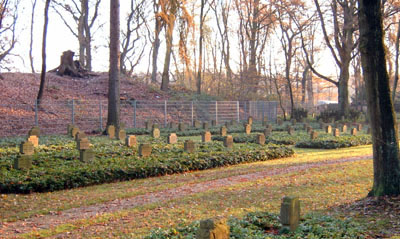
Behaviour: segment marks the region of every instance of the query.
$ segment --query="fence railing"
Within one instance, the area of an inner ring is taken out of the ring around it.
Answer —
[[[161,126],[166,126],[171,122],[183,122],[191,125],[195,120],[204,121],[209,121],[214,120],[219,124],[232,120],[239,121],[244,120],[251,116],[256,120],[261,121],[265,116],[272,121],[276,119],[277,115],[277,102],[263,101],[162,101],[134,100],[130,101],[121,101],[120,118],[127,128],[135,128],[144,127],[145,121],[150,120],[157,123]],[[64,101],[43,101],[39,107],[37,103],[25,104],[0,105],[0,137],[11,136],[25,135],[32,126],[39,126],[44,134],[56,134],[65,133],[68,124],[76,124],[81,129],[88,133],[101,131],[105,128],[107,120],[108,106],[107,101],[75,100]]]

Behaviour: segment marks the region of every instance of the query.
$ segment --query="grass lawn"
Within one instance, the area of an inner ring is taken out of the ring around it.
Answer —
[[[77,216],[76,219],[69,219],[53,225],[46,229],[38,229],[32,228],[32,231],[24,231],[19,236],[27,238],[57,235],[74,238],[108,238],[112,237],[137,238],[146,235],[154,228],[166,228],[218,215],[227,216],[233,215],[239,217],[251,211],[268,211],[278,213],[281,199],[284,195],[298,195],[302,201],[302,214],[309,212],[333,213],[341,217],[346,216],[346,211],[336,209],[365,197],[372,186],[372,159],[352,162],[338,163],[301,170],[286,172],[259,178],[245,180],[224,186],[220,186],[194,193],[183,192],[181,196],[169,199],[143,204],[139,206],[85,218]],[[202,184],[206,185],[211,184],[216,180],[229,178],[237,176],[301,166],[308,163],[322,162],[372,154],[371,145],[334,150],[295,149],[296,153],[293,157],[257,163],[245,164],[209,170],[115,183],[87,187],[48,193],[35,193],[27,195],[1,195],[0,212],[0,220],[6,227],[23,219],[62,214],[65,210],[116,201],[155,193],[190,185],[197,186]],[[380,230],[384,223],[380,219],[376,219],[375,228],[370,229]]]

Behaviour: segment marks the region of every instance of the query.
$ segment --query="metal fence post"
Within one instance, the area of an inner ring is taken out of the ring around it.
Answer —
[[[194,108],[193,101],[191,101],[191,123],[192,127],[194,123]]]
[[[237,107],[237,121],[239,124],[240,120],[240,108],[239,101],[236,102],[237,106],[236,109]]]
[[[75,123],[75,119],[74,121],[75,115],[75,111],[74,107],[75,109],[74,103],[74,99],[72,99],[71,114],[71,119],[73,126]]]
[[[216,111],[215,116],[216,124],[218,124],[218,103],[216,100],[215,105],[215,113]]]
[[[165,99],[164,104],[164,126],[166,129],[167,125],[167,102]]]
[[[134,120],[133,125],[134,123],[134,128],[138,127],[137,126],[137,122],[136,119],[137,121],[136,116],[137,106],[137,102],[138,101],[134,100],[134,106],[133,104],[134,109],[133,120]]]
[[[103,102],[99,101],[99,116],[100,126],[100,130],[103,131],[103,126],[102,111],[102,103]]]
[[[35,126],[38,126],[39,125],[38,120],[38,101],[36,98],[35,103]]]

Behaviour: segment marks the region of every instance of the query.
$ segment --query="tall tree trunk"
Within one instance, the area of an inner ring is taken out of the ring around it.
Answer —
[[[348,115],[349,109],[349,92],[348,88],[349,76],[349,71],[350,61],[344,61],[342,62],[343,66],[340,70],[340,79],[338,82],[338,97],[339,109],[342,116],[344,116]]]
[[[81,10],[80,8],[81,14],[79,15],[78,24],[78,32],[79,52],[79,62],[82,67],[85,67],[86,63],[85,58],[85,52],[86,48],[85,37],[85,29],[84,25],[85,25],[84,21],[85,21],[84,11],[85,5],[85,1],[89,1],[87,0],[81,0]]]
[[[159,18],[157,17],[156,16],[155,25],[155,37],[153,45],[152,60],[152,71],[151,82],[153,83],[157,83],[157,62],[160,44],[160,42],[159,35],[161,31],[161,22]]]
[[[360,48],[364,77],[367,93],[367,99],[372,130],[373,148],[373,153],[374,181],[372,190],[369,196],[400,195],[400,176],[399,155],[398,136],[396,124],[396,118],[394,112],[389,83],[389,76],[386,67],[385,51],[383,39],[383,32],[381,6],[381,0],[359,0],[359,17],[360,39]]]
[[[169,71],[171,54],[172,50],[173,36],[173,32],[175,20],[175,12],[169,16],[169,22],[167,26],[166,37],[166,52],[162,77],[161,91],[167,91],[169,87]]]
[[[119,40],[120,36],[120,4],[119,0],[111,0],[110,3],[110,61],[109,78],[108,101],[108,114],[107,125],[113,125],[118,128],[120,124],[120,87],[119,83],[120,79],[120,44]]]
[[[201,76],[203,60],[202,61],[203,55],[203,27],[204,19],[203,19],[205,0],[201,0],[200,22],[200,30],[199,28],[200,33],[199,40],[199,60],[197,76],[197,94],[201,94],[201,85],[202,81]]]
[[[36,73],[35,72],[33,61],[33,53],[32,55],[33,47],[33,34],[34,26],[33,28],[34,23],[35,9],[37,1],[38,0],[33,0],[32,5],[31,23],[30,30],[30,42],[29,55],[31,71],[32,73]]]
[[[43,30],[42,49],[42,69],[40,79],[40,84],[37,100],[40,106],[41,105],[41,101],[43,97],[45,83],[46,75],[46,49],[47,31],[49,18],[48,17],[48,13],[51,0],[46,0],[45,4],[44,15],[44,25]]]
[[[399,78],[399,64],[400,46],[400,21],[399,19],[398,25],[397,36],[395,46],[396,50],[395,57],[395,72],[393,89],[392,96],[393,101],[394,103],[395,99],[397,87],[398,82]]]
[[[89,0],[82,0],[83,3],[82,8],[84,27],[84,32],[85,32],[84,36],[85,48],[85,63],[84,67],[88,70],[91,71],[92,69],[92,63],[91,44],[91,34],[89,24]]]

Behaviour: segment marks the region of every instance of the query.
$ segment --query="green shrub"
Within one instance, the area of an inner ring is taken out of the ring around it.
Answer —
[[[172,145],[160,143],[161,139],[153,140],[153,153],[150,157],[140,158],[137,152],[137,148],[129,148],[116,141],[92,139],[96,156],[95,161],[84,163],[79,161],[79,153],[75,148],[75,142],[70,140],[59,145],[40,146],[33,158],[33,168],[25,172],[12,168],[12,163],[18,154],[17,148],[0,149],[0,193],[23,193],[53,191],[104,183],[150,177],[196,170],[201,170],[249,162],[269,160],[289,156],[294,153],[292,149],[273,145],[260,146],[255,144],[243,145],[235,145],[233,151],[227,151],[220,142],[215,142],[204,144],[199,143],[195,153],[189,154],[183,151],[183,143]]]
[[[329,109],[329,108],[321,112],[319,116],[317,116],[317,119],[321,119],[325,122],[341,121],[342,119],[342,117],[339,110],[333,109]],[[348,114],[346,115],[344,120],[346,121],[350,121],[354,122],[358,121],[361,117],[362,116],[362,112],[352,108],[350,108]]]
[[[371,136],[369,135],[349,136],[345,135],[347,136],[342,136],[333,138],[326,139],[328,138],[320,138],[318,139],[298,142],[295,147],[302,148],[307,148],[328,149],[333,149],[349,147],[363,145],[371,144],[372,143]]]
[[[302,119],[306,119],[307,117],[308,111],[306,109],[302,108],[294,108],[292,114],[291,118],[295,119],[297,121],[301,121]]]

